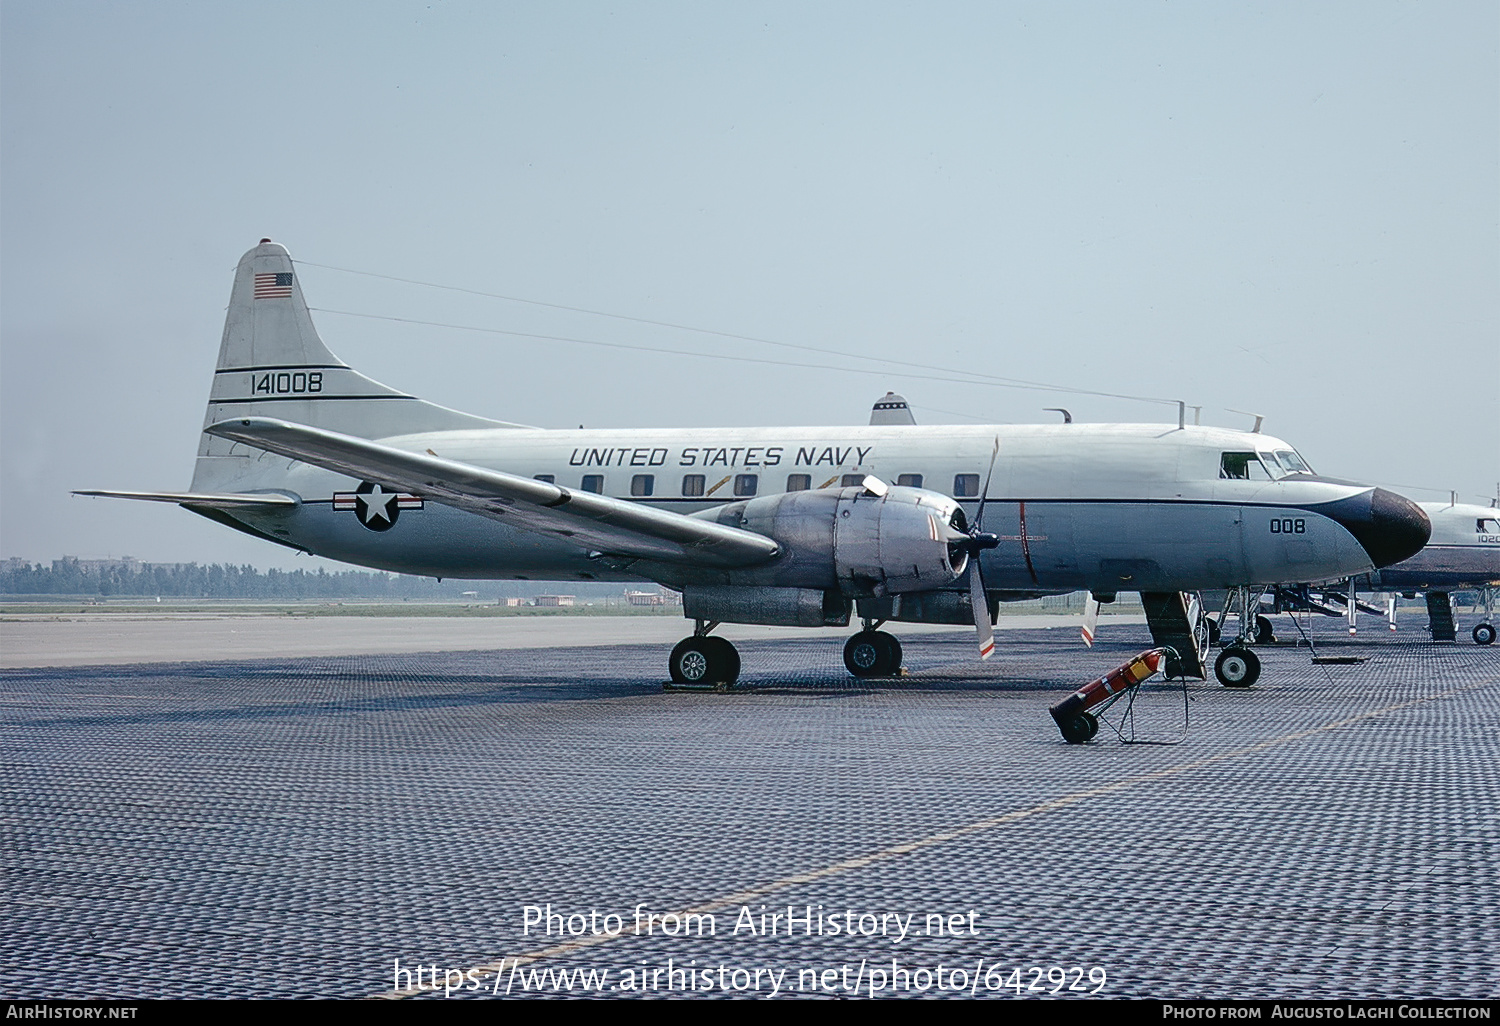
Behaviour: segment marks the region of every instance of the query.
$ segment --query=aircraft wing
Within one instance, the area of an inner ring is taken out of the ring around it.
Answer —
[[[401,450],[366,439],[270,418],[253,417],[223,421],[204,428],[207,433],[253,446],[313,465],[490,517],[518,527],[561,538],[605,554],[714,567],[740,567],[763,563],[781,551],[773,539],[745,530],[636,503],[437,457]]]

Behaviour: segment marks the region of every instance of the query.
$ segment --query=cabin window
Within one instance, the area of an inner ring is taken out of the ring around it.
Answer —
[[[1226,452],[1221,454],[1221,467],[1220,478],[1227,479],[1270,481],[1273,477],[1254,452]]]
[[[687,497],[700,497],[704,495],[705,487],[705,476],[701,474],[691,474],[683,476],[682,489],[682,496]]]
[[[786,491],[791,492],[796,491],[809,490],[811,487],[811,479],[810,475],[804,474],[792,474],[788,476],[786,483]]]
[[[902,474],[897,477],[896,485],[906,487],[921,488],[923,484],[923,475],[919,474]]]
[[[630,494],[634,497],[645,497],[652,496],[654,492],[654,474],[639,474],[632,477]]]
[[[582,476],[581,486],[581,490],[589,492],[598,493],[602,494],[604,489],[604,475],[591,474]]]
[[[972,498],[979,496],[979,474],[959,474],[954,477],[953,495],[957,498]]]
[[[540,474],[534,475],[534,479],[546,483],[555,483],[555,476],[551,474]]]
[[[758,474],[740,474],[735,476],[734,485],[734,496],[739,497],[755,496],[758,486]]]
[[[851,487],[862,486],[866,475],[860,474],[844,474],[841,479],[841,487]]]
[[[1476,532],[1482,534],[1500,533],[1500,520],[1492,519],[1478,518],[1476,521]]]

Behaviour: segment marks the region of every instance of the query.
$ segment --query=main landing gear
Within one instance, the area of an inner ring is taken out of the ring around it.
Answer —
[[[699,620],[696,625],[694,635],[679,642],[674,648],[669,658],[669,671],[673,684],[688,687],[709,687],[719,690],[726,690],[737,680],[741,665],[739,653],[728,640],[708,634],[718,623]]]
[[[670,686],[692,689],[728,690],[737,680],[741,667],[739,652],[728,640],[711,634],[719,622],[698,620],[692,636],[684,639],[675,646],[669,657]],[[900,675],[903,657],[902,645],[894,635],[876,629],[883,621],[865,620],[863,629],[847,641],[844,650],[844,662],[850,673],[859,678],[891,677]]]
[[[844,662],[850,673],[859,678],[889,677],[897,675],[901,668],[903,652],[899,640],[891,634],[874,629],[880,623],[866,620],[864,624],[864,629],[849,639],[844,648]]]

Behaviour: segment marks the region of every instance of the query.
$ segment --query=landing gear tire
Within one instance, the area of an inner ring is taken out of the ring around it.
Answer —
[[[894,636],[881,631],[862,631],[849,639],[844,648],[844,662],[850,673],[859,678],[887,677],[893,675],[900,666],[902,655],[900,643]]]
[[[1490,645],[1494,643],[1496,639],[1496,628],[1492,625],[1488,623],[1482,623],[1475,626],[1472,631],[1472,636],[1475,643],[1479,645]]]
[[[1223,686],[1235,688],[1248,688],[1258,680],[1261,668],[1260,660],[1251,649],[1235,646],[1223,650],[1216,660],[1214,669],[1216,677]]]
[[[677,684],[727,687],[736,681],[740,668],[740,657],[733,645],[725,639],[714,636],[694,636],[684,639],[675,646],[669,658],[669,671],[672,681]]]
[[[1065,724],[1061,724],[1060,728],[1065,740],[1069,744],[1085,744],[1097,734],[1098,726],[1097,718],[1093,714],[1086,712],[1080,712]]]
[[[1255,619],[1255,643],[1260,644],[1272,644],[1275,640],[1273,625],[1269,618],[1263,615],[1257,615]]]

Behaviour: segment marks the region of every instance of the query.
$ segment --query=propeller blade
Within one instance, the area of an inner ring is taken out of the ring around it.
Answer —
[[[993,627],[990,619],[987,600],[979,565],[977,553],[970,563],[969,575],[970,579],[970,595],[977,635],[980,660],[988,660],[993,654],[994,650]]]
[[[998,434],[994,440],[991,459],[983,488],[980,495],[974,523],[972,527],[973,534],[977,536],[980,532],[983,520],[983,515],[995,463],[1000,444]]]
[[[1090,591],[1086,600],[1081,629],[1081,636],[1085,646],[1092,647],[1095,639],[1100,608],[1100,603]]]
[[[996,435],[990,463],[974,520],[967,535],[961,539],[954,539],[953,544],[969,553],[968,568],[971,608],[976,629],[980,660],[987,660],[992,656],[995,649],[992,624],[980,566],[981,550],[998,547],[1000,539],[997,535],[983,533],[981,529],[985,504],[999,448],[999,439]]]

